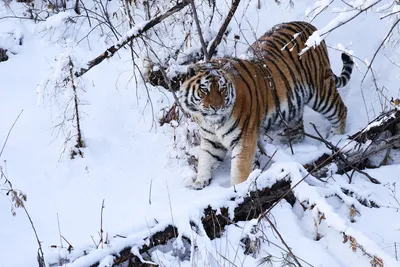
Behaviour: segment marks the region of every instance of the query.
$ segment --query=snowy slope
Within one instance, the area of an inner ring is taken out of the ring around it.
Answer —
[[[178,152],[172,139],[177,130],[168,125],[160,127],[157,121],[159,110],[173,103],[172,96],[164,91],[149,86],[152,107],[148,101],[147,92],[139,77],[137,87],[134,79],[129,49],[121,50],[117,55],[94,68],[80,79],[81,123],[86,148],[82,149],[85,157],[72,160],[68,157],[72,142],[67,142],[67,150],[63,152],[65,137],[72,128],[69,121],[64,128],[57,127],[63,120],[65,105],[71,96],[71,91],[56,92],[52,78],[57,78],[63,61],[70,54],[78,67],[101,53],[116,40],[97,31],[77,44],[91,29],[87,24],[66,28],[64,21],[73,11],[63,12],[42,22],[12,18],[1,19],[14,14],[21,16],[25,9],[21,4],[12,2],[9,7],[0,1],[0,46],[9,50],[9,60],[0,64],[0,145],[6,140],[9,129],[22,109],[23,111],[9,137],[0,162],[14,188],[22,190],[28,197],[26,207],[35,225],[48,262],[66,254],[65,249],[59,249],[60,243],[57,215],[62,236],[73,245],[78,256],[83,249],[94,248],[92,237],[97,243],[99,239],[101,203],[104,199],[103,229],[111,239],[116,234],[129,237],[129,242],[137,242],[157,220],[162,226],[172,222],[189,232],[188,219],[200,216],[199,212],[209,204],[217,205],[222,204],[235,194],[229,186],[229,167],[227,163],[219,169],[211,185],[200,191],[193,191],[184,187],[185,181],[193,175],[184,161],[175,159]],[[400,165],[391,165],[367,172],[381,181],[381,185],[372,184],[363,176],[355,173],[352,184],[348,184],[346,176],[335,175],[331,181],[332,187],[327,188],[312,180],[317,186],[304,185],[294,191],[299,200],[313,198],[328,219],[317,230],[324,237],[315,242],[314,211],[304,211],[298,205],[293,208],[284,200],[272,210],[272,215],[280,231],[295,254],[313,266],[370,266],[370,259],[360,252],[354,253],[347,243],[343,244],[342,231],[354,236],[366,249],[384,259],[386,266],[400,266],[396,259],[395,243],[400,247],[400,203],[400,192],[394,190]],[[7,196],[1,190],[0,203],[0,267],[23,266],[36,266],[37,243],[27,217],[21,209],[17,209],[17,216],[12,216]],[[314,0],[295,1],[294,9],[285,1],[279,6],[271,1],[261,1],[261,10],[256,9],[257,1],[243,1],[231,25],[231,34],[239,34],[250,43],[258,36],[277,23],[293,20],[309,20],[305,15],[307,8],[313,8]],[[368,12],[328,35],[326,41],[331,47],[344,47],[363,60],[370,60],[388,30],[387,21],[379,19],[380,14]],[[350,85],[340,91],[349,110],[347,129],[348,134],[354,133],[381,111],[380,100],[370,77],[359,87],[367,66],[356,60],[359,70],[354,71]],[[205,253],[194,262],[184,261],[180,266],[256,266],[258,259],[245,255],[239,244],[243,231],[231,224],[222,238],[211,241],[199,240],[200,250],[216,257],[215,262]],[[273,167],[262,175],[267,182],[275,179],[281,167],[299,179],[297,163],[305,163],[326,151],[324,145],[312,140],[307,139],[294,147],[295,155],[291,155],[290,148],[276,144],[267,146],[268,152],[278,150]],[[382,50],[374,65],[379,85],[386,88],[384,94],[389,98],[399,98],[399,69],[382,55],[398,60],[398,48],[389,47]],[[381,208],[368,208],[348,200],[340,201],[331,195],[335,186],[347,188],[375,201]],[[282,250],[270,244],[280,242],[266,223],[266,234],[270,243],[264,242],[258,257],[270,254],[282,258]],[[338,0],[312,22],[320,29],[337,16],[337,9],[346,6]],[[319,115],[307,109],[306,115],[306,130],[312,131],[307,121],[315,121],[323,133],[329,125]],[[178,266],[177,259],[161,252],[152,259],[165,266]],[[334,71],[338,73],[341,69],[340,52],[330,49],[330,56]],[[359,212],[353,224],[349,215],[349,207],[353,203]],[[224,44],[224,52],[228,54],[233,51],[233,40]],[[246,50],[246,42],[238,44],[238,55]],[[227,2],[218,0],[221,10],[227,11]],[[110,10],[118,11],[118,3],[110,1]],[[250,181],[238,187],[243,192],[250,186]],[[240,226],[250,229],[253,222],[242,222]],[[117,238],[111,244],[121,246]],[[399,158],[394,150],[392,158]],[[69,246],[63,241],[64,248]]]

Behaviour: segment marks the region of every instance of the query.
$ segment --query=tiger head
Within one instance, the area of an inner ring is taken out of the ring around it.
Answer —
[[[200,116],[210,123],[217,124],[222,124],[232,111],[233,105],[235,101],[235,91],[231,76],[222,68],[215,68],[208,62],[206,66],[197,64],[189,67],[187,79],[183,83],[178,94],[180,102],[185,110],[191,115],[198,118]]]

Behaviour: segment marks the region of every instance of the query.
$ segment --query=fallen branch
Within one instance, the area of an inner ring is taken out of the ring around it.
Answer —
[[[175,234],[178,234],[178,230],[176,227],[169,225],[162,231],[157,232],[147,239],[148,244],[143,245],[140,249],[138,249],[139,254],[147,253],[151,249],[157,247],[155,246],[163,245],[167,244],[167,242],[175,237]],[[152,266],[147,263],[142,263],[138,256],[132,253],[132,247],[127,247],[122,250],[114,254],[114,260],[112,266],[117,266],[123,263],[130,261],[134,264],[133,266],[141,267],[148,266]],[[100,266],[100,262],[97,262],[89,266],[94,267]]]

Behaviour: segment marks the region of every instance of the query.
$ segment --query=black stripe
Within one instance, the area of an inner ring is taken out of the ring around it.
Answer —
[[[211,155],[212,157],[219,161],[223,161],[223,158],[222,158],[217,155],[215,155],[209,151],[205,149],[201,149]]]
[[[230,145],[230,149],[231,148],[233,149],[241,138],[243,133],[243,129],[246,129],[248,126],[248,124],[250,120],[250,116],[248,116],[245,121],[243,127],[243,128],[240,132],[235,138],[236,139],[233,139]]]
[[[218,150],[219,149],[223,150],[227,151],[226,150],[225,146],[224,148],[222,144],[212,141],[203,137],[204,140],[211,144],[214,148]]]
[[[327,110],[323,111],[322,115],[323,113],[324,115],[330,112],[335,104],[336,104],[338,97],[339,96],[335,96],[335,99],[331,101],[331,102]]]
[[[353,68],[349,66],[347,66],[345,65],[342,70],[342,73],[345,72],[349,74],[351,74]]]
[[[240,113],[240,117],[236,119],[234,124],[229,128],[227,132],[225,132],[222,136],[223,138],[232,133],[237,127],[239,123],[241,118],[242,112]]]
[[[202,130],[207,133],[210,134],[214,135],[216,134],[208,130],[203,127],[200,126],[201,130]]]
[[[272,61],[269,62],[275,67],[286,87],[286,96],[289,108],[289,110],[291,109],[293,104],[289,100],[291,96],[290,95],[292,89],[289,83],[287,78],[284,74],[280,69],[276,63]],[[278,111],[280,112],[280,103],[277,91],[277,89],[274,84],[274,89],[271,91],[274,93],[274,97],[276,102]],[[279,88],[280,91],[283,88]],[[290,90],[290,94],[289,92]]]
[[[255,104],[256,106],[256,111],[257,117],[260,113],[260,103],[258,102],[259,98],[259,94],[256,81],[255,81],[253,76],[250,71],[242,60],[238,60],[239,65],[244,69],[252,81],[254,86],[254,90],[256,94]],[[251,106],[249,107],[252,107],[252,103],[253,103],[252,97],[251,88],[249,88],[250,92],[250,98],[251,96],[250,102],[251,100]],[[251,67],[255,68],[260,67],[253,63],[253,66]]]
[[[239,141],[241,139],[242,135],[242,131],[243,132],[242,130],[231,142],[230,147],[231,148],[233,149]]]

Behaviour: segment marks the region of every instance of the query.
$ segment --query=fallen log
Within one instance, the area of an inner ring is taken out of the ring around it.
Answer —
[[[237,206],[234,211],[234,216],[233,220],[229,220],[229,210],[222,206],[218,211],[208,206],[204,211],[204,215],[201,220],[202,224],[207,235],[211,240],[220,237],[224,229],[227,225],[256,218],[264,211],[273,205],[284,194],[288,191],[290,192],[284,197],[291,205],[294,205],[295,199],[295,195],[290,190],[290,181],[284,180],[280,180],[269,188],[264,188],[260,190],[249,192],[249,195],[244,198],[242,203]]]
[[[395,135],[400,133],[400,110],[396,109],[391,110],[383,113],[373,120],[363,129],[350,136],[349,135],[349,139],[354,140],[360,143],[365,143],[369,140],[374,141],[384,132],[389,131],[391,135]]]
[[[316,139],[324,143],[333,152],[330,154],[325,153],[316,160],[310,163],[304,165],[305,169],[311,173],[315,177],[320,178],[328,176],[328,172],[331,166],[336,165],[336,174],[344,174],[351,170],[359,172],[365,175],[374,183],[379,183],[379,181],[371,177],[361,170],[368,168],[375,168],[380,166],[371,165],[369,158],[374,155],[383,151],[400,147],[400,110],[394,109],[380,115],[372,121],[363,129],[348,137],[349,141],[355,143],[344,153],[343,148],[339,148],[334,145],[320,136],[318,137],[308,134],[305,135],[315,139]]]
[[[286,193],[285,199],[293,206],[296,198],[291,190],[291,184],[289,179],[282,179],[274,184],[269,188],[263,188],[249,192],[244,196],[239,194],[230,200],[235,203],[240,202],[233,211],[231,211],[226,207],[221,207],[213,210],[210,205],[204,209],[201,219],[202,226],[198,225],[191,221],[190,223],[195,232],[198,232],[198,227],[202,227],[211,240],[217,238],[221,237],[226,225],[234,224],[240,221],[244,221],[256,218],[264,211],[270,207]],[[154,266],[150,260],[146,261],[145,258],[149,259],[150,252],[159,246],[163,246],[174,241],[179,235],[179,228],[169,225],[163,230],[159,231],[144,239],[143,245],[128,246],[117,252],[107,256],[113,256],[113,261],[112,266],[119,266],[122,264],[131,264],[127,266],[135,266],[139,267],[148,266]],[[183,235],[181,239],[188,244],[186,253],[190,255],[190,248],[191,240]],[[57,263],[51,263],[50,266],[60,266],[61,262],[64,264],[70,261],[64,259],[59,259]],[[100,266],[102,259],[86,266],[95,267]],[[233,220],[231,220],[228,213],[233,212]],[[90,257],[90,253],[86,254]],[[86,257],[86,255],[79,259]]]
[[[140,254],[144,254],[149,252],[153,248],[160,245],[165,245],[170,240],[178,236],[178,229],[173,226],[169,225],[162,231],[157,232],[147,239],[149,240],[148,245],[144,245],[138,250]],[[114,261],[112,266],[117,266],[123,263],[128,262],[132,263],[134,267],[156,266],[146,262],[142,262],[139,257],[132,253],[132,247],[127,247],[122,250],[114,255]],[[90,265],[90,267],[96,267],[100,265],[100,262]]]

